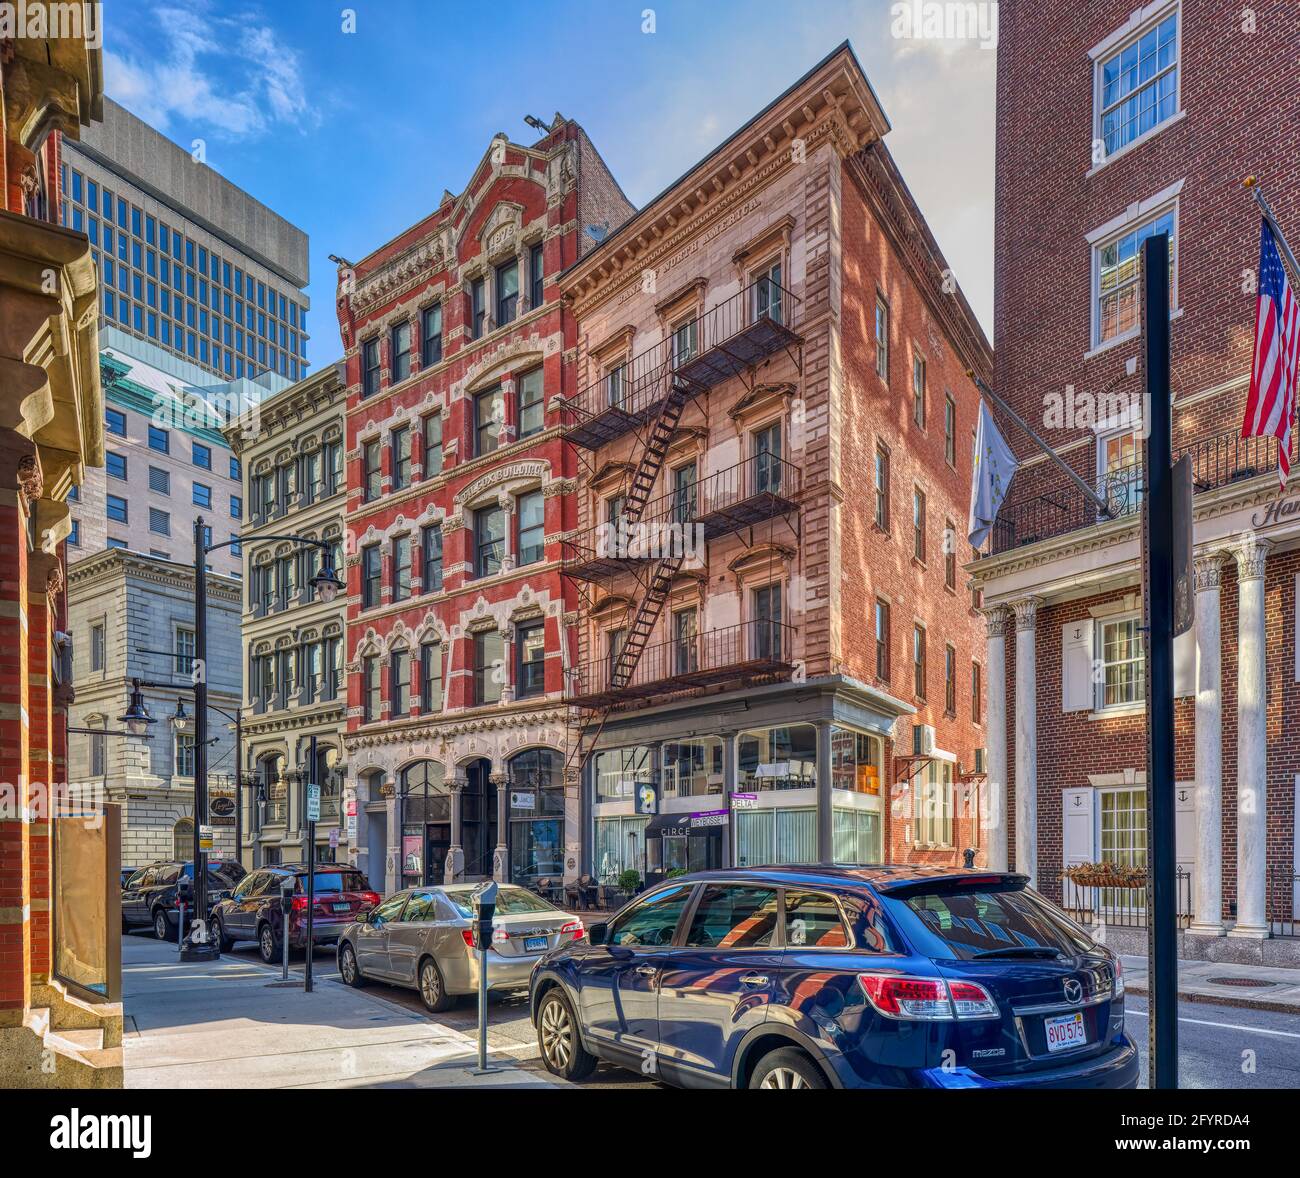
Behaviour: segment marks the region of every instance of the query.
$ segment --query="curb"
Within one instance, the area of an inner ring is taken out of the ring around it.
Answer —
[[[1179,1001],[1194,1003],[1209,1004],[1287,1014],[1300,1014],[1300,1003],[1292,1002],[1285,1003],[1258,998],[1250,998],[1232,994],[1222,996],[1194,991],[1186,991],[1180,990],[1177,996]],[[1149,999],[1149,989],[1145,986],[1126,982],[1125,993]]]

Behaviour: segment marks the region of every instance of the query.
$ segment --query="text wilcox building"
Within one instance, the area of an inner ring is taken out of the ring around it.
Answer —
[[[356,264],[341,263],[338,307],[347,371],[347,759],[359,848],[366,848],[366,871],[376,889],[486,875],[528,883],[559,877],[579,847],[566,833],[564,673],[573,649],[563,632],[574,607],[561,576],[561,538],[573,525],[576,461],[562,434],[561,404],[574,387],[575,322],[559,299],[557,277],[632,210],[580,126],[558,115],[539,141],[526,147],[497,136],[459,197],[446,192],[436,212]]]
[[[571,725],[569,785],[581,802],[582,871],[607,884],[629,870],[650,879],[674,869],[823,860],[959,863],[965,846],[983,858],[978,812],[983,750],[983,624],[958,573],[978,401],[965,370],[990,371],[990,350],[882,140],[889,124],[851,49],[844,44],[565,272],[559,281],[578,322],[577,388],[564,400],[561,424],[578,479],[574,519],[561,548],[577,644],[562,665]]]
[[[1255,6],[1253,27],[1220,24],[1221,9],[1205,0],[1160,0],[1145,7],[1095,3],[1065,24],[1040,6],[1003,3],[998,66],[996,228],[996,389],[1111,507],[1103,514],[1008,422],[1004,432],[1021,461],[983,557],[968,566],[987,614],[988,767],[992,784],[1009,790],[1009,823],[999,829],[997,860],[1028,874],[1042,892],[1091,923],[1122,928],[1146,925],[1140,885],[1146,865],[1146,739],[1141,552],[1143,344],[1139,284],[1141,245],[1155,233],[1170,237],[1173,444],[1175,458],[1189,457],[1194,485],[1195,627],[1175,641],[1176,839],[1181,956],[1260,958],[1293,950],[1300,850],[1295,822],[1300,762],[1289,734],[1300,699],[1300,655],[1296,643],[1300,577],[1300,511],[1295,489],[1279,490],[1276,440],[1241,436],[1252,363],[1261,217],[1241,180],[1256,174],[1292,243],[1300,242],[1300,128],[1278,115],[1300,100],[1295,6],[1270,2]],[[1050,208],[1050,235],[1032,224]]]

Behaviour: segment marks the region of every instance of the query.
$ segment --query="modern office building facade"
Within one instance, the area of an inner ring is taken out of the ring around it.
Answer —
[[[341,268],[338,306],[347,366],[348,513],[347,753],[373,885],[390,889],[445,877],[556,878],[579,853],[576,810],[566,811],[561,782],[567,723],[562,701],[567,601],[560,575],[560,537],[572,524],[575,459],[561,437],[557,400],[571,391],[575,323],[560,300],[556,277],[632,210],[580,126],[558,115],[539,141],[528,147],[496,137],[460,195],[446,194],[437,211],[361,261]],[[377,850],[386,842],[382,873]]]
[[[979,826],[982,624],[957,576],[957,541],[967,504],[977,399],[965,370],[991,371],[990,350],[883,141],[889,124],[851,49],[845,43],[561,276],[561,290],[578,318],[578,388],[561,408],[565,440],[581,455],[575,526],[563,539],[564,574],[574,588],[577,647],[565,681],[571,711],[570,788],[582,796],[582,870],[610,883],[628,869],[653,877],[674,869],[773,862],[906,860],[954,865],[967,845],[983,860]]]
[[[109,324],[204,368],[218,379],[236,379],[270,372],[292,382],[306,375],[308,236],[217,173],[193,152],[182,149],[112,100],[104,100],[103,120],[64,152],[59,210],[62,225],[87,234],[101,281],[100,324]]]
[[[192,681],[195,634],[195,587],[192,561],[177,561],[111,548],[70,566],[67,625],[73,638],[72,682],[75,698],[69,709],[69,723],[77,729],[105,729],[103,737],[79,731],[69,736],[69,781],[95,788],[120,809],[122,866],[139,867],[159,859],[194,857],[194,710]],[[241,703],[239,639],[241,585],[235,578],[214,574],[207,579],[209,726],[209,798],[234,797],[235,749],[234,717]],[[144,738],[122,736],[121,720],[137,678],[153,722]],[[214,857],[232,858],[235,851],[233,816],[213,816]],[[187,720],[179,726],[173,721],[182,707]]]
[[[969,566],[988,617],[989,773],[1013,795],[1007,857],[1048,896],[1105,915],[1120,904],[1112,893],[1081,899],[1061,873],[1088,862],[1143,869],[1146,862],[1146,737],[1140,548],[1144,371],[1138,264],[1144,238],[1170,235],[1174,456],[1190,456],[1195,488],[1195,627],[1175,642],[1177,855],[1183,955],[1265,954],[1265,938],[1296,910],[1300,850],[1295,823],[1300,766],[1286,732],[1300,686],[1295,640],[1300,554],[1294,496],[1279,489],[1275,440],[1240,437],[1252,364],[1261,217],[1241,178],[1257,174],[1293,244],[1300,242],[1300,130],[1276,114],[1297,96],[1294,10],[1281,2],[1258,5],[1254,32],[1223,36],[1217,8],[1206,0],[1159,0],[1136,10],[1118,3],[1091,6],[1070,23],[1028,4],[1003,4],[998,61],[996,388],[1026,419],[1039,425],[1059,456],[1112,503],[1105,518],[1009,425],[1005,434],[1022,461],[995,527],[988,555]],[[1046,208],[1052,209],[1052,233],[1028,230]]]
[[[243,720],[242,861],[250,867],[306,860],[303,772],[310,764],[310,740],[317,739],[318,782],[322,787],[321,818],[316,827],[318,862],[342,857],[357,824],[343,822],[343,735],[346,723],[346,695],[343,682],[346,601],[343,595],[328,603],[321,600],[309,582],[320,566],[320,551],[279,537],[298,537],[330,543],[332,568],[343,568],[346,489],[344,454],[346,393],[341,364],[332,364],[259,404],[255,429],[250,420],[233,424],[226,432],[242,464],[248,517],[242,535],[245,589],[242,613],[243,659]],[[367,867],[364,844],[359,866]],[[387,846],[378,853],[382,866]]]

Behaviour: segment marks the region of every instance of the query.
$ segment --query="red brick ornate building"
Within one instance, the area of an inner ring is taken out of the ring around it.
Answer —
[[[372,882],[388,889],[445,877],[556,878],[578,850],[566,840],[562,769],[567,730],[561,696],[566,659],[565,618],[571,607],[560,576],[560,536],[573,524],[575,459],[561,437],[557,401],[571,390],[576,322],[558,298],[557,277],[632,211],[582,127],[558,115],[540,140],[528,147],[497,136],[460,195],[445,194],[436,212],[355,264],[340,267],[338,305],[347,372],[348,775],[357,789],[358,839]]]
[[[1063,12],[1019,0],[1003,0],[998,61],[996,248],[996,387],[1073,468],[1114,500],[1114,518],[1104,518],[1008,425],[1007,437],[1024,462],[998,517],[989,554],[970,566],[988,614],[989,771],[994,785],[1009,789],[1011,821],[999,830],[1002,851],[1050,897],[1062,896],[1061,871],[1081,862],[1145,863],[1145,750],[1139,549],[1142,359],[1136,266],[1142,239],[1167,232],[1172,241],[1172,373],[1175,454],[1190,453],[1195,473],[1196,629],[1176,643],[1177,842],[1187,954],[1268,954],[1260,942],[1293,914],[1300,857],[1295,820],[1300,767],[1291,733],[1300,696],[1300,661],[1296,649],[1300,540],[1293,494],[1279,501],[1274,441],[1239,438],[1251,364],[1260,217],[1240,180],[1258,174],[1292,243],[1300,242],[1300,76],[1295,65],[1300,9],[1282,0],[1267,0],[1232,15],[1206,0],[1159,0],[1136,10],[1117,1]],[[1077,896],[1065,888],[1064,900],[1105,920],[1121,896]]]

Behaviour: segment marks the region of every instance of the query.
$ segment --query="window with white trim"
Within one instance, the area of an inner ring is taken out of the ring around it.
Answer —
[[[1149,237],[1163,233],[1170,237],[1170,308],[1176,308],[1177,209],[1175,204],[1170,204],[1140,224],[1125,229],[1093,245],[1094,347],[1137,332],[1140,325],[1140,264],[1141,244]]]
[[[1180,8],[1165,8],[1105,56],[1100,56],[1096,63],[1094,137],[1102,142],[1107,159],[1176,115],[1179,109],[1180,38],[1179,33]]]
[[[1140,615],[1100,620],[1097,626],[1097,710],[1143,705],[1145,698],[1145,667]]]
[[[951,846],[953,837],[953,812],[954,788],[952,763],[945,760],[930,760],[926,767],[925,778],[917,783],[915,804],[916,844],[932,846]]]

